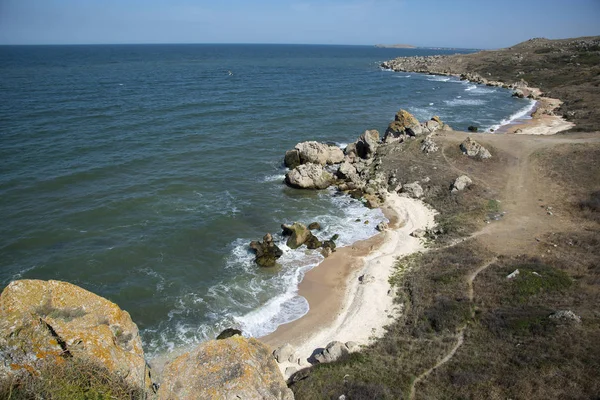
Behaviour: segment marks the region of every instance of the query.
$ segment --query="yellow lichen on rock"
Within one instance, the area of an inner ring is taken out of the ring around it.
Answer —
[[[85,358],[102,365],[112,372],[121,376],[134,385],[147,387],[151,384],[137,327],[128,314],[113,303],[77,286],[61,281],[22,280],[11,282],[0,295],[0,376],[4,376],[16,370],[35,370],[41,361],[60,361],[70,357]]]
[[[179,357],[165,367],[163,378],[158,394],[159,400],[176,399],[244,399],[287,400],[293,399],[293,393],[287,387],[279,369],[275,362],[270,348],[256,339],[247,339],[240,336],[235,336],[222,340],[214,340],[203,343],[194,350]]]

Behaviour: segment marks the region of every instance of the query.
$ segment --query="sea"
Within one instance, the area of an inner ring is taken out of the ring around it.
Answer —
[[[0,46],[0,289],[15,279],[65,280],[113,301],[129,313],[138,326],[148,358],[214,338],[223,328],[238,327],[248,336],[260,337],[308,312],[308,303],[296,293],[303,275],[323,259],[317,251],[287,248],[280,234],[282,222],[321,223],[320,239],[339,234],[338,245],[346,245],[376,235],[375,225],[385,219],[381,211],[367,209],[359,201],[328,191],[300,191],[284,186],[283,154],[297,143],[308,140],[325,141],[344,147],[367,129],[383,131],[401,107],[423,121],[437,115],[454,129],[465,130],[470,124],[489,131],[526,115],[533,105],[531,100],[513,98],[508,90],[477,85],[451,77],[382,71],[380,62],[400,56],[451,54],[457,50],[387,49],[365,46],[269,45],[206,45],[189,45]],[[285,251],[277,268],[263,270],[254,264],[248,243],[262,238],[269,231]]]

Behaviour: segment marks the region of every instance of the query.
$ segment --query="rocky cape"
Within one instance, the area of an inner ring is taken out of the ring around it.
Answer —
[[[146,363],[138,329],[127,313],[110,301],[72,284],[59,281],[20,280],[9,283],[0,296],[0,379],[14,381],[25,375],[39,375],[38,371],[46,365],[65,363],[74,358],[93,363],[104,368],[133,386],[140,387],[161,399],[196,399],[200,398],[292,400],[294,396],[288,388],[268,346],[254,339],[247,339],[239,335],[239,331],[230,330],[221,335],[222,340],[213,340],[203,343],[193,350],[178,357],[166,365],[161,382],[154,382],[150,368]]]

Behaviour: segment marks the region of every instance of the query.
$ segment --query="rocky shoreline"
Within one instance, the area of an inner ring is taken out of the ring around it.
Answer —
[[[541,129],[538,134],[553,134],[573,128],[574,124],[567,121],[557,113],[563,103],[561,100],[546,96],[541,89],[530,86],[528,82],[522,79],[506,82],[487,78],[477,73],[465,71],[465,64],[462,58],[455,55],[436,55],[432,56],[400,57],[392,60],[385,61],[380,64],[381,68],[397,72],[407,72],[422,73],[432,75],[451,76],[477,84],[493,87],[499,87],[513,90],[513,97],[528,98],[537,101],[529,116],[538,124],[547,129]],[[522,127],[500,127],[502,133],[522,133]]]

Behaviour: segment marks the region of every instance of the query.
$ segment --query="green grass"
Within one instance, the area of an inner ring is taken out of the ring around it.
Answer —
[[[525,303],[533,296],[554,291],[563,291],[571,287],[573,282],[569,275],[562,271],[542,264],[534,264],[530,265],[518,265],[519,275],[509,281],[508,284],[515,300],[520,303]]]

